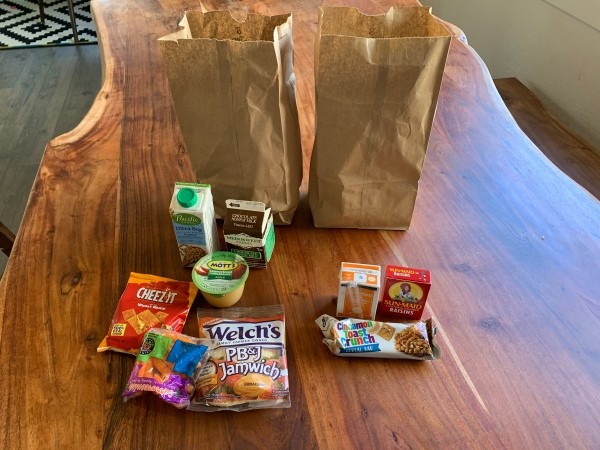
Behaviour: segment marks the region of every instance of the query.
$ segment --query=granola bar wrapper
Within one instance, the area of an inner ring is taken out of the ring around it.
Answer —
[[[344,357],[359,357],[422,360],[432,360],[440,358],[441,353],[434,341],[436,330],[430,319],[423,321],[407,323],[392,323],[350,318],[339,320],[328,315],[322,315],[316,321],[324,336],[323,342],[334,355]]]

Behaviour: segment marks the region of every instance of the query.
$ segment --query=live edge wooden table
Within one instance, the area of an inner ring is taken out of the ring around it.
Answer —
[[[550,163],[516,126],[498,95],[484,65],[471,47],[455,38],[452,42],[411,228],[407,232],[314,229],[307,204],[305,175],[302,202],[291,226],[278,228],[274,257],[268,270],[252,270],[241,305],[285,304],[292,408],[238,413],[197,413],[177,410],[149,394],[124,404],[121,394],[135,359],[121,354],[96,352],[131,271],[189,280],[191,270],[181,268],[167,206],[175,181],[195,179],[180,135],[156,39],[174,30],[184,11],[201,7],[195,0],[104,0],[92,2],[104,63],[104,82],[93,106],[78,128],[48,144],[9,263],[0,283],[0,449],[58,449],[321,448],[325,449],[370,448],[600,448],[600,203]],[[406,265],[431,269],[434,279],[425,315],[436,322],[442,359],[431,362],[338,358],[328,352],[313,321],[322,313],[334,314],[340,261]],[[207,1],[206,9],[229,9],[235,14],[292,12],[294,19],[295,64],[306,171],[314,135],[313,47],[319,1]],[[368,13],[384,12],[390,2],[347,1]],[[184,331],[196,334],[195,306],[205,304],[198,297]]]

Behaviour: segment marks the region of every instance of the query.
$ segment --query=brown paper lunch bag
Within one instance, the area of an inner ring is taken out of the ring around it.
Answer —
[[[293,66],[292,14],[272,16],[249,14],[244,21],[238,21],[227,11],[186,11],[181,23],[179,31],[158,39],[180,128],[198,181],[211,184],[216,214],[222,218],[225,214],[225,199],[260,201],[272,208],[275,223],[287,225],[291,222],[299,200],[299,189],[302,178],[302,155],[299,126],[295,95],[295,78]]]
[[[451,37],[450,32],[432,16],[429,7],[393,7],[385,14],[377,16],[364,15],[354,8],[338,7],[325,7],[319,9],[319,22],[315,50],[315,84],[316,92],[315,141],[311,159],[309,181],[309,201],[315,226],[341,228],[409,229],[413,211]]]

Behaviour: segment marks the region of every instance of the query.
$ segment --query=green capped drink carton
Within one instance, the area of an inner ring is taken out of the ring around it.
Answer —
[[[183,266],[191,267],[204,256],[219,249],[219,243],[211,188],[209,184],[203,184],[176,182],[170,205],[170,213]]]

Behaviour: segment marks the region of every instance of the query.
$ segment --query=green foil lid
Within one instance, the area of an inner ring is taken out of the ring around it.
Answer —
[[[234,253],[222,251],[218,251],[211,254],[206,255],[196,263],[192,271],[192,279],[195,285],[202,291],[215,296],[221,296],[233,291],[246,282],[249,274],[249,268],[243,257]]]

